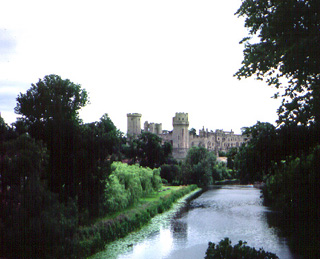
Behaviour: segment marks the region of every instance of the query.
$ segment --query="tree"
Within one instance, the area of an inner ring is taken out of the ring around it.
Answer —
[[[244,241],[244,242],[240,240],[236,245],[232,246],[229,238],[224,238],[217,244],[210,242],[209,241],[208,247],[206,253],[205,259],[236,259],[240,258],[255,259],[261,259],[259,258],[268,259],[279,259],[279,257],[275,254],[265,251],[261,248],[257,251],[254,247],[246,246],[247,242]]]
[[[288,82],[285,91],[282,96],[284,97],[282,104],[278,111],[279,117],[279,123],[310,125],[314,124],[319,125],[320,119],[320,47],[320,2],[317,0],[303,1],[295,0],[291,1],[277,0],[244,0],[236,13],[240,17],[245,17],[245,25],[249,30],[249,37],[244,38],[240,43],[244,43],[244,54],[243,65],[235,75],[239,78],[255,76],[259,79],[265,79],[268,84],[274,86],[278,89],[282,86],[281,78],[285,78]],[[259,43],[251,42],[249,40],[259,38]],[[279,91],[274,97],[279,97]]]
[[[106,113],[100,119],[100,121],[81,125],[81,137],[78,141],[78,148],[76,154],[76,176],[78,188],[77,189],[79,209],[80,212],[85,212],[88,208],[89,215],[91,218],[99,215],[100,211],[100,206],[103,202],[102,198],[105,190],[106,179],[111,172],[111,156],[116,153],[120,153],[120,145],[122,134],[115,126]]]
[[[61,79],[61,77],[56,75],[47,75],[43,80],[39,79],[38,83],[34,84],[25,94],[20,93],[17,99],[17,106],[14,108],[16,113],[22,115],[20,122],[24,123],[29,134],[36,139],[43,140],[46,144],[50,153],[50,172],[48,176],[48,183],[51,191],[59,193],[61,198],[67,201],[69,197],[75,197],[76,193],[75,170],[75,154],[77,147],[79,136],[79,124],[80,120],[77,112],[88,103],[87,93],[80,85],[72,83],[69,79]]]
[[[200,186],[206,186],[212,184],[213,180],[212,175],[214,166],[216,162],[216,158],[213,153],[208,151],[205,147],[193,147],[189,150],[184,162],[182,166],[184,180],[185,180],[187,184],[196,184]]]
[[[44,258],[46,257],[59,258],[63,257],[63,252],[69,255],[73,246],[71,241],[77,223],[75,206],[65,206],[59,203],[55,196],[46,189],[44,177],[47,168],[48,156],[47,150],[42,141],[37,141],[29,136],[27,133],[16,138],[3,143],[3,148],[0,153],[0,177],[1,181],[0,192],[0,255],[10,258]]]
[[[162,143],[162,139],[154,133],[146,132],[142,132],[137,139],[133,139],[128,143],[129,145],[126,150],[127,150],[127,155],[134,161],[139,160],[141,166],[146,166],[152,168],[158,167],[167,162],[168,159],[172,151],[172,145],[166,141],[163,145]]]
[[[192,128],[189,130],[189,134],[193,134],[191,135],[196,136],[196,129],[194,128]]]
[[[80,85],[72,83],[69,79],[62,79],[59,75],[51,75],[45,76],[43,80],[39,79],[38,83],[32,85],[32,87],[24,94],[20,93],[17,99],[17,105],[15,108],[15,112],[23,116],[25,122],[30,125],[38,125],[46,126],[51,121],[66,121],[70,120],[72,121],[79,120],[78,111],[88,103],[88,98],[86,90],[82,89]]]
[[[272,166],[275,162],[279,162],[281,158],[279,147],[278,139],[275,127],[272,124],[268,123],[257,122],[254,126],[248,127],[243,128],[243,134],[250,136],[250,140],[246,146],[242,146],[239,150],[234,159],[234,163],[236,168],[239,172],[240,180],[245,183],[256,181],[262,181],[263,176],[269,173]]]
[[[161,167],[160,174],[162,179],[164,179],[169,183],[175,185],[180,185],[181,181],[181,166],[176,164],[163,164]]]

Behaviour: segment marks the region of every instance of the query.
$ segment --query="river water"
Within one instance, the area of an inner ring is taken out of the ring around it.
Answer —
[[[109,258],[124,259],[187,259],[204,258],[209,241],[216,243],[228,236],[234,246],[239,240],[246,241],[248,245],[257,249],[262,248],[266,251],[275,253],[282,259],[297,258],[291,253],[287,243],[287,239],[283,236],[278,228],[269,224],[275,220],[277,214],[266,207],[262,205],[260,190],[256,189],[251,186],[223,186],[219,187],[214,187],[203,193],[198,197],[190,202],[182,200],[177,203],[172,210],[157,216],[146,226],[139,231],[131,234],[124,238],[112,243],[106,247],[106,250],[91,257],[95,259]]]

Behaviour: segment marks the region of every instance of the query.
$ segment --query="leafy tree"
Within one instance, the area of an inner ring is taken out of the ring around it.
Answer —
[[[2,143],[10,139],[16,138],[17,136],[16,132],[15,132],[13,127],[11,127],[6,123],[5,122],[3,118],[1,116],[1,112],[0,115],[0,143]]]
[[[233,169],[234,167],[234,161],[235,157],[238,152],[238,149],[234,147],[230,149],[227,154],[227,166],[228,168]]]
[[[194,136],[196,136],[196,129],[195,128],[191,128],[189,131],[189,133],[193,135]]]
[[[46,189],[46,183],[43,177],[46,172],[48,160],[48,153],[46,148],[41,141],[37,141],[31,138],[27,133],[14,139],[4,142],[1,152],[0,175],[1,182],[0,191],[0,255],[10,258],[47,258],[45,257],[59,258],[63,257],[63,254],[69,254],[73,251],[73,246],[71,241],[77,224],[77,211],[72,200],[65,205],[59,203],[55,195],[54,195]]]
[[[244,54],[243,65],[236,74],[239,79],[245,77],[250,77],[254,75],[259,79],[265,79],[268,84],[274,86],[278,89],[282,87],[282,82],[281,78],[285,78],[287,82],[286,89],[283,95],[284,98],[281,106],[278,111],[279,117],[279,123],[290,123],[306,125],[313,124],[319,124],[320,120],[320,50],[318,46],[320,45],[320,2],[317,0],[306,1],[260,0],[244,0],[236,13],[239,16],[245,18],[245,25],[249,30],[249,37],[244,38],[241,43],[244,43]],[[279,91],[275,96],[279,97]],[[254,38],[253,42],[249,41]]]
[[[231,179],[232,177],[232,175],[230,174],[228,169],[225,163],[223,162],[219,162],[215,164],[213,168],[213,172],[212,174],[213,178],[215,181],[218,180]]]
[[[48,176],[48,183],[51,191],[60,193],[60,197],[67,201],[69,197],[75,197],[76,193],[75,170],[75,156],[77,140],[79,133],[78,127],[80,120],[78,116],[79,109],[86,105],[88,101],[87,92],[81,88],[81,86],[73,83],[67,79],[63,79],[56,75],[48,75],[41,79],[35,84],[24,94],[20,93],[17,99],[17,106],[14,108],[16,113],[22,115],[20,122],[23,122],[30,135],[39,140],[43,140],[47,145],[50,155],[50,172]]]
[[[79,121],[78,111],[88,103],[88,98],[86,90],[82,89],[80,85],[72,83],[69,79],[62,79],[60,76],[52,74],[44,77],[44,79],[39,79],[38,83],[30,85],[33,86],[24,94],[20,93],[17,99],[17,105],[14,110],[18,114],[23,115],[24,121],[29,125],[37,125],[42,128],[48,125],[50,121],[64,122],[69,120],[74,121]]]
[[[166,141],[163,145],[162,143],[162,139],[155,134],[148,132],[142,132],[137,139],[130,140],[128,144],[127,151],[127,155],[135,161],[139,160],[141,166],[146,166],[152,168],[158,167],[167,162],[168,159],[172,151],[172,145]]]
[[[216,162],[216,158],[212,152],[209,152],[206,148],[202,147],[193,147],[189,150],[184,162],[182,166],[183,177],[187,184],[196,184],[200,186],[205,186],[209,185],[213,183],[212,175],[214,166]]]
[[[229,238],[226,238],[222,240],[217,244],[210,242],[209,241],[208,247],[206,253],[205,259],[239,259],[243,258],[250,259],[278,259],[279,257],[275,254],[268,252],[264,251],[262,248],[258,250],[255,249],[246,245],[247,243],[240,240],[236,245],[232,246],[230,241]]]
[[[246,146],[242,146],[236,156],[234,160],[235,166],[239,173],[240,180],[245,183],[256,181],[262,181],[263,176],[269,173],[272,166],[274,162],[278,162],[281,160],[281,156],[278,153],[278,140],[275,127],[269,123],[264,123],[258,122],[254,126],[250,127],[243,128],[243,134],[250,136],[250,140]]]
[[[174,164],[163,164],[161,167],[161,172],[160,170],[161,177],[162,179],[166,179],[168,183],[173,184],[180,184],[182,180],[181,171],[181,166]]]
[[[105,197],[104,203],[106,212],[116,212],[122,210],[135,203],[142,197],[155,191],[158,191],[161,187],[161,180],[160,176],[159,169],[144,168],[137,165],[129,165],[119,162],[114,162],[112,165],[112,172],[109,176],[106,182],[106,192],[104,193]]]

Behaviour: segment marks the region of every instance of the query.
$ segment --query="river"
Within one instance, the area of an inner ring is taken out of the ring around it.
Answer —
[[[262,205],[262,201],[259,190],[250,186],[230,186],[213,187],[190,202],[182,200],[177,203],[172,210],[157,216],[146,226],[139,231],[131,234],[125,238],[112,243],[106,247],[106,250],[94,255],[92,259],[108,259],[112,258],[121,259],[187,259],[204,258],[209,241],[217,243],[222,239],[228,236],[234,246],[239,240],[246,241],[248,245],[257,249],[262,248],[266,251],[275,253],[282,259],[286,259],[297,258],[291,253],[287,243],[287,239],[281,235],[281,231],[276,227],[269,224],[276,217],[276,213]]]

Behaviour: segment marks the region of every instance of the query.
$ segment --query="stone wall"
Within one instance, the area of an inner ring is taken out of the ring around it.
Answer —
[[[172,144],[173,148],[173,157],[179,160],[185,158],[189,149],[192,147],[203,147],[218,154],[219,151],[227,152],[232,148],[239,148],[240,146],[248,141],[247,137],[239,134],[236,134],[232,131],[226,131],[220,130],[210,131],[203,129],[199,130],[199,134],[195,135],[189,132],[189,126],[188,113],[176,113],[172,121],[173,127],[173,131],[162,130],[162,124],[148,123],[147,120],[144,124],[144,130],[156,134],[162,138],[163,142],[168,142]],[[141,114],[137,114],[128,114],[128,133],[130,132],[136,134],[141,131],[141,122],[140,122]],[[136,125],[140,123],[140,125]]]

